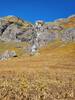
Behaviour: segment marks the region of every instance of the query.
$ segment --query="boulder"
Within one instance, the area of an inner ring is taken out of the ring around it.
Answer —
[[[20,43],[22,39],[24,41],[28,39],[25,39],[25,37],[23,37],[25,33],[26,34],[26,31],[30,30],[27,28],[32,27],[32,24],[24,21],[24,20],[20,19],[19,17],[15,17],[15,16],[6,16],[6,17],[2,17],[2,18],[0,18],[0,40],[7,42],[7,41],[17,41],[17,42],[19,41]],[[20,38],[20,37],[23,37],[23,38]],[[23,35],[23,36],[22,36]]]
[[[3,54],[0,55],[0,60],[7,60],[8,58],[17,57],[17,55],[15,51],[10,51],[6,50]]]
[[[5,41],[17,41],[18,39],[16,37],[17,34],[21,32],[21,31],[17,26],[17,25],[12,24],[10,25],[9,25],[3,33],[1,37],[2,40]]]

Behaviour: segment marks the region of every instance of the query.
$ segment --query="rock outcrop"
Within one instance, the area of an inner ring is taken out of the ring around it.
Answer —
[[[6,41],[10,42],[8,41],[23,42],[28,42],[30,43],[30,47],[29,47],[31,52],[33,53],[37,52],[35,51],[42,46],[44,46],[48,43],[54,41],[59,40],[63,42],[66,42],[75,41],[75,15],[69,17],[68,18],[64,18],[53,21],[55,22],[51,22],[45,23],[44,21],[40,20],[36,21],[36,23],[34,24],[32,24],[22,20],[22,19],[19,18],[14,16],[9,16],[0,18],[0,41],[3,41],[8,42]]]
[[[2,17],[0,20],[0,40],[8,42],[6,41],[20,41],[25,40],[24,37],[27,30],[28,32],[28,28],[33,26],[32,25],[32,24],[24,21],[21,19],[17,17],[13,16],[9,16],[5,17]],[[24,38],[19,38],[22,37],[23,37]],[[23,35],[24,36],[22,36],[22,35]]]
[[[7,60],[8,58],[17,57],[17,55],[15,51],[10,51],[6,50],[3,54],[0,55],[0,60],[2,61],[3,60]]]

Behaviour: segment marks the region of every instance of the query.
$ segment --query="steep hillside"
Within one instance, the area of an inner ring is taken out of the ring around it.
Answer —
[[[75,100],[75,16],[71,16],[67,18],[63,19],[60,19],[53,22],[46,23],[42,21],[37,21],[33,26],[32,24],[22,20],[20,18],[13,16],[8,16],[6,17],[2,17],[0,20],[0,100]]]
[[[63,25],[64,28],[75,28],[75,15],[71,15],[73,16],[69,16],[68,18],[65,18],[63,19],[64,18],[56,20],[55,22],[57,22]]]
[[[29,42],[29,46],[27,48],[27,52],[31,54],[32,55],[33,55],[37,52],[40,47],[45,46],[49,43],[52,42],[57,41],[61,41],[65,43],[72,42],[74,42],[75,40],[75,16],[73,15],[67,18],[55,20],[54,22],[49,22],[47,23],[41,20],[36,21],[34,25],[25,21],[24,21],[21,19],[17,17],[13,16],[8,16],[0,18],[0,41],[7,42],[27,42],[27,45]]]
[[[34,37],[35,34],[37,36],[34,38],[37,38],[38,33],[39,35],[38,37],[41,42],[40,43],[44,42],[42,43],[53,41],[57,39],[64,41],[71,41],[75,39],[75,16],[73,15],[71,16],[67,18],[55,20],[54,22],[49,22],[47,23],[40,20],[36,21],[36,23],[34,25],[21,19],[20,18],[15,16],[11,16],[1,17],[0,20],[0,40],[5,41],[13,41],[17,42],[15,41],[19,42],[26,41],[24,42],[29,41],[33,41]]]

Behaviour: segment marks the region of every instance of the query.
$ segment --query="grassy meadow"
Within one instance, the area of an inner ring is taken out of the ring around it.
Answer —
[[[40,48],[37,53],[33,56],[30,56],[30,55],[26,53],[25,48],[28,45],[25,43],[2,43],[4,42],[0,43],[0,53],[2,53],[6,50],[15,50],[17,54],[17,57],[13,58],[9,58],[9,59],[4,61],[0,61],[0,100],[75,100],[75,43],[68,43],[66,44],[59,42],[50,43],[45,47]]]

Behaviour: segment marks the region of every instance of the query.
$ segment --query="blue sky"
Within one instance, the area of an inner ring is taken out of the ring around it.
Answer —
[[[61,18],[68,17],[70,15],[75,14],[75,0],[0,0],[0,16],[14,15],[20,17],[25,20],[32,22],[34,22],[39,19],[41,19],[45,21],[52,21],[56,19]]]

